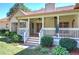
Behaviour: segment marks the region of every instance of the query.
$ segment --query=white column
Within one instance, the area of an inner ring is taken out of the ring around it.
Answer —
[[[42,30],[44,27],[44,17],[42,17]]]
[[[79,14],[77,14],[77,25],[79,29]]]
[[[25,21],[26,23],[26,30],[27,28],[27,21]]]
[[[59,16],[57,16],[57,26],[59,30]],[[59,32],[58,30],[57,36],[59,37]]]
[[[19,32],[20,24],[20,20],[18,20],[17,31],[18,34]]]
[[[20,28],[20,20],[18,20],[18,25],[17,29]]]
[[[28,29],[28,36],[30,36],[30,18],[28,18],[28,25],[27,23],[28,27],[27,26]]]
[[[11,32],[11,28],[12,24],[11,26],[12,23],[10,21],[9,25],[9,29]]]

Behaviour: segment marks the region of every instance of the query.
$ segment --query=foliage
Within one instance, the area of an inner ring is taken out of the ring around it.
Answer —
[[[2,29],[0,31],[0,36],[4,36],[6,32],[8,32],[10,30]]]
[[[11,37],[11,41],[14,42],[20,42],[22,39],[23,38],[19,35],[15,34]]]
[[[44,54],[48,54],[49,53],[49,49],[45,47],[44,47],[40,49],[40,52]]]
[[[68,38],[64,38],[59,41],[60,46],[61,46],[65,48],[69,51],[71,51],[77,47],[77,42],[73,39]]]
[[[67,49],[60,46],[57,46],[51,49],[53,50],[51,51],[53,55],[68,55],[70,53],[66,50]]]
[[[14,32],[10,32],[9,35],[11,37],[16,34],[18,33]]]
[[[20,42],[22,40],[22,36],[19,35],[15,32],[11,32],[8,30],[2,29],[4,30],[0,30],[0,36],[3,36],[1,37],[5,36],[6,37],[5,40],[6,42]],[[4,38],[0,39],[2,40]],[[3,40],[3,41],[4,41],[4,40]]]
[[[9,31],[5,31],[4,35],[7,36],[9,36],[10,32]]]
[[[15,3],[13,7],[11,8],[7,14],[7,16],[9,16],[15,13],[20,9],[24,11],[30,11],[30,9],[29,9],[22,3]]]
[[[43,36],[41,39],[41,46],[48,47],[52,46],[53,42],[53,38],[50,36]]]

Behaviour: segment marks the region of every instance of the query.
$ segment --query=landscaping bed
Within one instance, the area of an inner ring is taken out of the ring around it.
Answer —
[[[74,39],[66,38],[60,39],[59,44],[59,46],[55,46],[53,43],[53,38],[52,37],[47,35],[42,37],[41,40],[40,46],[37,47],[32,49],[27,48],[23,48],[21,43],[21,45],[20,45],[22,38],[22,37],[15,32],[5,31],[7,30],[1,30],[0,33],[0,55],[79,55],[79,48],[77,48],[77,43]]]
[[[0,41],[0,55],[53,55],[55,54],[51,54],[51,50],[56,46],[46,48],[46,49],[43,47],[41,47],[45,49],[43,49],[42,50],[38,47],[33,49],[23,48],[21,47],[23,46],[19,47],[21,45],[18,43],[8,43]],[[79,49],[77,49],[72,51],[71,51],[69,55],[79,55]],[[49,49],[49,50],[48,51],[48,49]]]

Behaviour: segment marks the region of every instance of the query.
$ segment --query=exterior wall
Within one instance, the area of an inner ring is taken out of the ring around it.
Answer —
[[[69,27],[72,28],[72,24],[73,20],[75,20],[74,23],[74,27],[78,27],[78,24],[76,15],[68,15],[66,16],[60,16],[60,18],[59,22],[69,22]],[[46,17],[44,20],[44,27],[47,28],[54,28],[55,26],[54,22],[55,24],[54,19],[54,17]]]
[[[77,26],[79,29],[79,14],[77,15],[76,16],[77,20],[76,21]]]
[[[6,18],[0,19],[0,29],[9,29],[9,21],[7,16]]]
[[[76,28],[77,27],[79,23],[78,22],[77,16],[75,15],[69,15],[65,16],[60,16],[59,18],[59,22],[69,22],[69,28],[72,28],[72,24],[73,20],[75,20],[74,23],[74,27]],[[54,18],[46,18],[44,21],[44,27],[47,28],[54,28],[55,24],[54,26],[55,21],[54,23]],[[44,35],[51,35],[51,36],[55,35],[55,29],[50,30],[52,29],[48,30],[44,30],[45,34],[44,32]]]
[[[9,26],[10,31],[13,31],[15,27],[17,29],[18,29],[18,25],[15,26],[14,27],[13,23],[17,23],[18,24],[18,19],[17,21],[16,16],[23,16],[23,14],[19,11],[11,18]],[[19,21],[22,22],[26,22],[27,24],[27,21],[21,20]],[[27,25],[26,26],[27,28]]]
[[[77,22],[76,15],[70,15],[72,16],[68,15],[70,16],[60,16],[60,18],[59,22],[69,22],[69,27],[72,28],[72,24],[73,20],[75,20],[74,23],[74,27],[77,27],[77,23],[75,22]]]
[[[9,29],[9,22],[7,21],[0,21],[0,29]]]
[[[54,28],[54,18],[52,17],[46,17],[44,20],[44,27],[47,28]]]

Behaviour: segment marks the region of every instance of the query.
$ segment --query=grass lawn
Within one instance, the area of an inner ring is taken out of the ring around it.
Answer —
[[[20,47],[19,46],[18,48],[19,44],[12,43],[8,43],[0,41],[0,55],[47,55],[49,53],[43,53],[38,50],[40,49],[25,49]]]
[[[16,46],[18,46],[19,45],[15,46],[14,44],[10,44],[5,42],[1,42],[0,40],[0,55],[12,55],[16,54],[21,51],[24,49]]]
[[[50,55],[50,51],[51,52],[49,49],[48,53],[44,52],[40,52],[40,51],[39,47],[38,49],[26,49],[19,47],[18,48],[19,44],[13,43],[8,43],[0,41],[0,55]],[[77,51],[73,51],[69,54],[74,55],[79,55],[79,49],[75,50]]]

